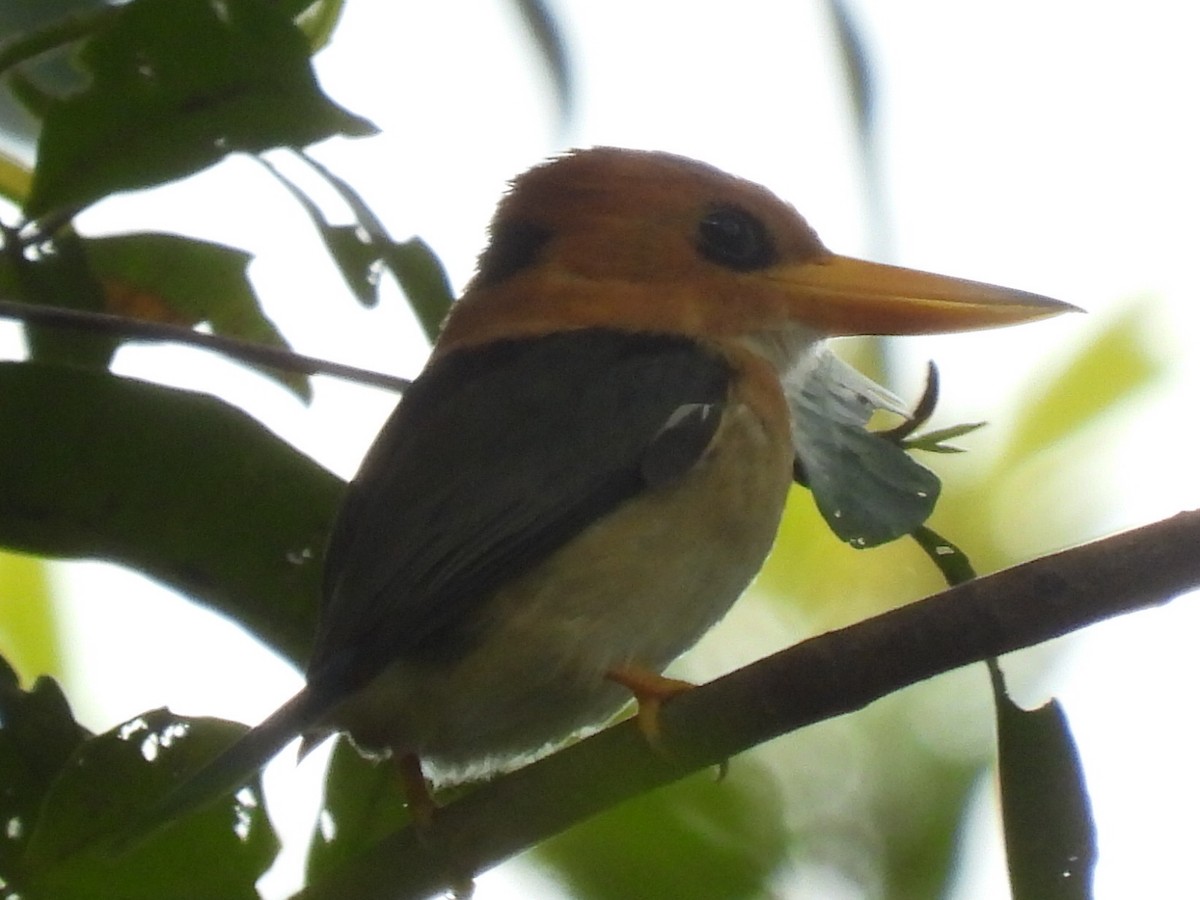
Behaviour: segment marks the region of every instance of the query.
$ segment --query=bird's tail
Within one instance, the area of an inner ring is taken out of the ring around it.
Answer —
[[[252,729],[148,810],[144,816],[138,817],[115,844],[118,853],[137,845],[171,822],[184,817],[249,782],[255,773],[260,769],[290,741],[313,725],[326,708],[323,698],[306,687],[292,697],[260,724]]]

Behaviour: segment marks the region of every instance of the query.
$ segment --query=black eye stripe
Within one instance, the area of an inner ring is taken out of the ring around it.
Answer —
[[[760,219],[741,207],[723,204],[712,207],[701,219],[697,227],[696,244],[698,252],[708,260],[736,271],[750,271],[767,267],[777,261],[776,249],[765,225]]]
[[[479,259],[475,286],[492,286],[536,264],[541,257],[542,250],[552,237],[549,229],[537,223],[519,219],[498,221],[493,223],[490,243]]]

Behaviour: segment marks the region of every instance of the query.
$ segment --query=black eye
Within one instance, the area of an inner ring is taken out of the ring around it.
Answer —
[[[697,233],[697,250],[708,260],[737,271],[749,271],[766,267],[776,262],[776,251],[765,226],[760,219],[739,207],[722,205],[713,208],[700,221]]]

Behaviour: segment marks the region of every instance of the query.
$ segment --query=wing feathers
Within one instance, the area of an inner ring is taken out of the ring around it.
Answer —
[[[366,458],[335,528],[327,558],[326,605],[309,680],[339,683],[344,691],[371,678],[396,655],[422,656],[435,634],[439,648],[469,632],[474,611],[497,587],[523,573],[624,500],[649,487],[680,477],[703,453],[717,427],[731,376],[727,361],[686,338],[592,329],[503,342],[452,353],[434,362],[412,386]]]

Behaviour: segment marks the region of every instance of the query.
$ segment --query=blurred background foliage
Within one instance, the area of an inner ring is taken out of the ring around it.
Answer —
[[[0,281],[4,299],[117,312],[287,347],[286,331],[267,318],[241,248],[151,231],[92,234],[71,225],[79,210],[122,193],[189,176],[231,154],[306,145],[336,134],[365,137],[372,123],[327,97],[308,68],[308,55],[336,38],[342,2],[287,3],[136,0],[123,7],[76,0],[0,6],[1,193],[9,200]],[[111,375],[106,371],[116,346],[65,340],[61,333],[30,329],[28,361],[0,363],[0,542],[21,552],[0,555],[0,650],[29,690],[39,675],[76,679],[52,598],[53,577],[35,555],[119,560],[232,617],[283,656],[302,663],[315,609],[320,549],[341,481],[227,400]],[[985,671],[963,670],[889,697],[860,713],[807,728],[734,761],[724,781],[699,776],[624,805],[547,842],[514,868],[537,867],[539,891],[586,898],[775,896],[902,898],[946,897],[955,879],[966,807],[994,759],[992,715]],[[1164,364],[1144,326],[1144,306],[1132,304],[1061,355],[1057,370],[1011,390],[1020,399],[987,429],[960,440],[971,453],[926,460],[947,486],[930,524],[968,551],[979,571],[993,571],[1044,548],[1078,542],[1110,499],[1071,475],[1071,460],[1092,457],[1108,437],[1104,425],[1164,374]],[[908,539],[863,553],[836,540],[803,490],[795,489],[777,546],[748,598],[677,668],[682,676],[703,679],[816,632],[837,627],[940,589],[943,578]],[[428,327],[449,299],[449,281],[428,249],[392,239],[364,199],[335,174],[303,167],[305,187],[288,181],[346,283],[343,294],[372,304],[382,271],[395,275]],[[82,858],[27,807],[10,818],[2,873],[27,896],[88,897],[113,873],[94,857]],[[829,2],[829,39],[851,113],[878,245],[889,244],[878,143],[878,94],[869,47],[844,4]],[[561,128],[580,115],[569,45],[550,7],[538,0],[511,0],[535,57],[547,75]],[[141,887],[122,896],[162,896],[174,886],[146,875],[210,840],[213,859],[224,858],[219,829],[185,831],[147,849],[119,876]],[[403,816],[395,809],[371,811],[372,825],[321,838],[320,856],[339,858]],[[362,763],[341,752],[339,815],[379,788]],[[877,378],[897,364],[886,344],[845,344],[845,355]],[[181,70],[143,90],[184,49],[198,60],[238,59],[247,65]],[[131,153],[128,108],[132,95],[158,123]],[[12,742],[30,706],[10,691],[0,735]],[[252,883],[274,855],[269,841],[258,841],[243,871]],[[1014,680],[1035,681],[1050,659],[1038,652],[1015,665]],[[72,809],[78,785],[45,783],[54,807]],[[330,225],[323,215],[331,196],[349,205],[351,223]],[[192,885],[188,896],[241,896],[226,883]],[[191,721],[193,740],[213,740],[229,726]],[[44,740],[75,754],[79,744],[60,735],[31,737],[25,753]],[[129,733],[116,730],[106,744],[73,759],[93,762]],[[160,738],[181,721],[160,713],[152,726]],[[286,389],[308,398],[309,381],[289,375]],[[190,16],[187,32],[170,27]],[[436,142],[435,129],[414,136]]]

